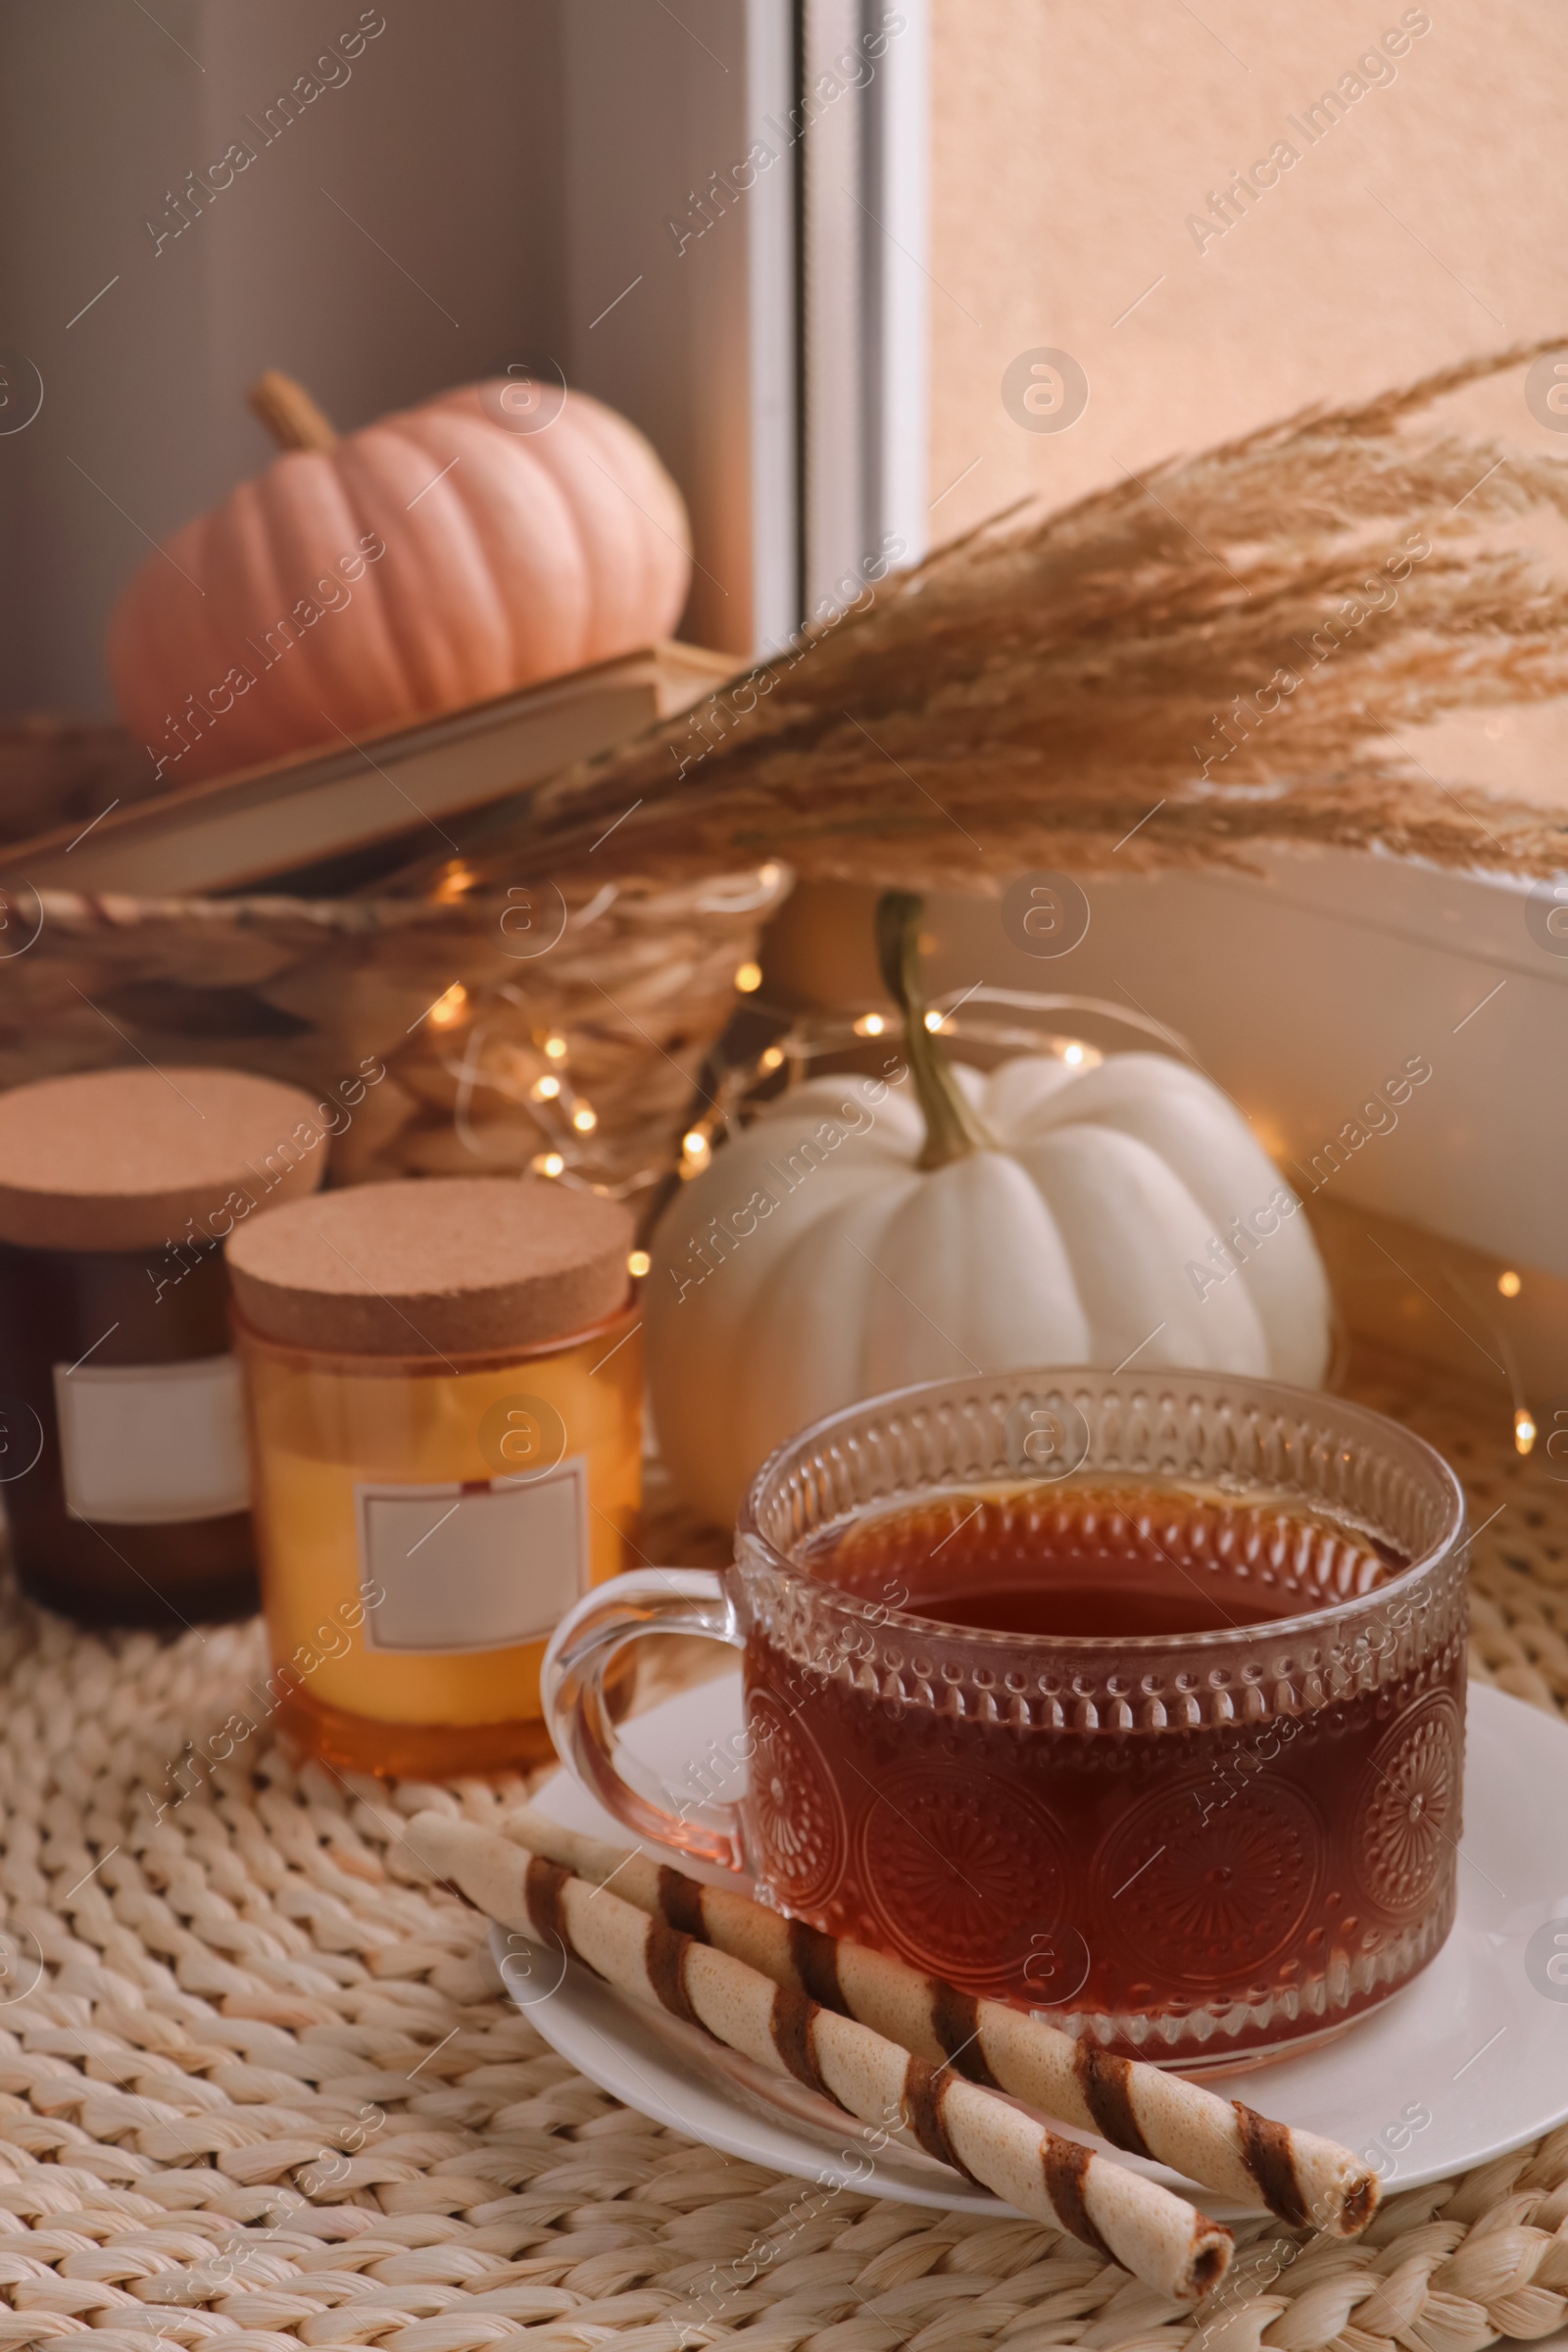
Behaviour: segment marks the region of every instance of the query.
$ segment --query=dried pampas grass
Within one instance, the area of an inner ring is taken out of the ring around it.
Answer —
[[[1538,344],[1481,358],[1354,408],[1307,412],[1041,516],[1033,508],[1008,513],[868,592],[868,603],[629,748],[567,771],[531,797],[525,812],[477,847],[480,872],[555,874],[592,859],[595,874],[709,871],[775,853],[802,874],[987,888],[1020,866],[1147,865],[1243,860],[1260,843],[1309,840],[1541,874],[1564,863],[1568,832],[1538,808],[1448,790],[1402,751],[1392,733],[1460,706],[1538,700],[1568,688],[1568,590],[1524,557],[1487,544],[1500,522],[1538,509],[1568,518],[1568,466],[1413,424],[1440,398],[1558,347]]]

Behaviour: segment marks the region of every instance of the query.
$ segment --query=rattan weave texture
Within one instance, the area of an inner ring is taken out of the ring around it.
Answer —
[[[468,2352],[523,2330],[540,2352],[662,2352],[679,2344],[743,2344],[749,2352],[933,2352],[1075,2344],[1089,2351],[1474,2352],[1500,2336],[1539,2337],[1568,2322],[1568,2130],[1458,2180],[1394,2197],[1363,2241],[1318,2245],[1274,2222],[1246,2225],[1232,2278],[1195,2321],[1073,2243],[1029,2223],[919,2211],[768,2176],[651,2126],[574,2075],[500,1993],[475,1918],[432,1886],[400,1835],[407,1815],[432,1803],[487,1820],[521,1785],[380,1788],[291,1763],[269,1734],[259,1629],[194,1630],[174,1642],[88,1636],[8,1599],[0,1613],[0,1805],[8,1976],[0,1979],[0,2352],[90,2328],[124,2352],[222,2338],[237,2352],[377,2343],[394,2352]],[[1538,1706],[1568,1708],[1568,1548],[1561,1489],[1541,1457],[1518,1462],[1502,1407],[1434,1391],[1388,1363],[1361,1367],[1357,1393],[1417,1424],[1457,1461],[1484,1522],[1476,1574],[1477,1672]]]

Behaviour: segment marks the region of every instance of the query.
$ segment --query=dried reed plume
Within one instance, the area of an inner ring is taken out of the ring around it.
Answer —
[[[1352,409],[1311,410],[1048,514],[1013,510],[877,587],[870,605],[629,747],[567,771],[533,796],[524,813],[471,844],[490,875],[718,871],[774,853],[803,874],[987,888],[1020,866],[1102,867],[1128,834],[1121,864],[1237,862],[1264,841],[1310,840],[1538,873],[1565,863],[1564,833],[1541,809],[1488,796],[1474,808],[1402,754],[1390,732],[1459,707],[1544,699],[1568,689],[1568,587],[1477,534],[1532,508],[1568,515],[1568,466],[1409,423],[1441,397],[1560,346],[1544,343],[1476,359]]]

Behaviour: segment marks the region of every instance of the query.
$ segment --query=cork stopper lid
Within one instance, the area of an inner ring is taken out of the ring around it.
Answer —
[[[300,1200],[237,1229],[226,1247],[230,1281],[241,1313],[256,1331],[282,1344],[340,1353],[448,1356],[541,1345],[598,1322],[621,1308],[628,1292],[627,1256],[635,1234],[631,1214],[617,1203],[542,1181],[456,1177],[362,1186]]]
[[[0,1094],[0,1241],[36,1248],[92,1252],[125,1251],[221,1236],[238,1215],[309,1193],[320,1183],[326,1166],[326,1131],[311,1096],[272,1079],[222,1069],[151,1065],[53,1077]]]

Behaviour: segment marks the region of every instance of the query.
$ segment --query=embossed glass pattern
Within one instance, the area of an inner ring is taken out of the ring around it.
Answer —
[[[816,1926],[871,1942],[969,1990],[1031,2006],[1111,2048],[1192,2068],[1247,2060],[1338,2029],[1401,1986],[1433,1957],[1452,1925],[1461,1814],[1466,1600],[1463,1494],[1446,1464],[1409,1432],[1342,1399],[1223,1374],[1023,1372],[929,1385],[846,1409],[791,1442],[762,1468],[742,1510],[731,1571],[640,1573],[589,1598],[561,1629],[546,1667],[547,1706],[558,1742],[585,1782],[640,1835],[749,1872],[779,1904]],[[888,1512],[1023,1485],[1048,1503],[1090,1487],[1188,1493],[1337,1522],[1393,1562],[1377,1582],[1264,1623],[1117,1638],[977,1631],[826,1580],[823,1545]],[[646,1631],[702,1631],[744,1649],[749,1787],[739,1806],[686,1799],[676,1815],[615,1740],[599,1688],[616,1652]]]
[[[1047,2010],[1110,2046],[1182,2062],[1226,2060],[1324,2032],[1384,1998],[1431,1959],[1451,1926],[1460,1815],[1466,1610],[1461,1494],[1442,1460],[1408,1433],[1342,1400],[1213,1375],[1104,1376],[1016,1374],[922,1389],[855,1408],[804,1435],[766,1465],[742,1515],[734,1576],[746,1650],[748,1724],[756,1742],[744,1814],[748,1862],[784,1904],[830,1931],[862,1936],[964,1986]],[[920,1496],[1029,1479],[1044,1429],[1064,1494],[1076,1480],[1178,1482],[1342,1516],[1413,1564],[1367,1594],[1258,1627],[1124,1640],[980,1634],[874,1604],[802,1573],[802,1556],[832,1524]]]

